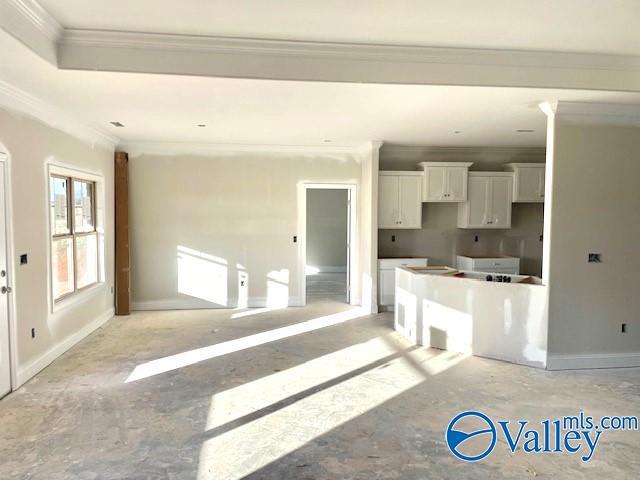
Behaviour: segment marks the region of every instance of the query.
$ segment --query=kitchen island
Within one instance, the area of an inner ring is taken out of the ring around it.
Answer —
[[[405,267],[396,268],[394,325],[397,331],[416,344],[542,368],[546,368],[547,344],[547,289],[539,278],[519,275],[491,275],[491,281],[487,281],[487,273],[461,271],[444,267]]]

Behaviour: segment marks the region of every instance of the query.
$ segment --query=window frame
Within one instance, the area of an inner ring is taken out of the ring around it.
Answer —
[[[102,240],[103,234],[98,210],[101,203],[99,196],[103,194],[102,177],[91,173],[54,165],[50,165],[46,178],[48,195],[47,200],[47,208],[49,220],[48,225],[48,249],[49,255],[48,262],[51,308],[53,312],[64,306],[69,302],[104,284],[103,261],[103,251]],[[70,239],[72,244],[73,290],[58,297],[54,297],[53,245],[55,240],[62,240]],[[96,242],[96,281],[78,288],[77,238],[95,236]],[[51,178],[64,179],[67,183],[66,187],[67,199],[66,203],[67,211],[67,224],[69,233],[55,234],[54,229],[54,213],[51,207]],[[91,184],[91,206],[92,230],[76,232],[75,191],[75,181]]]

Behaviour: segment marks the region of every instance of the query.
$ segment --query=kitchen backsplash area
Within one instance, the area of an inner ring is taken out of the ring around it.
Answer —
[[[543,204],[513,204],[512,228],[505,230],[465,230],[457,228],[457,204],[424,203],[422,214],[422,229],[410,230],[395,230],[389,229],[379,230],[378,239],[379,258],[394,257],[428,257],[430,265],[441,265],[456,266],[456,255],[484,255],[488,256],[501,255],[515,256],[521,258],[520,269],[521,274],[540,276],[542,269],[542,260]]]

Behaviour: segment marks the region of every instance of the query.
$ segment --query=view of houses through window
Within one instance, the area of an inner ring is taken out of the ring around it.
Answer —
[[[50,203],[52,246],[52,286],[54,302],[58,300],[93,284],[98,281],[98,243],[96,225],[95,189],[95,182],[64,176],[50,175]]]

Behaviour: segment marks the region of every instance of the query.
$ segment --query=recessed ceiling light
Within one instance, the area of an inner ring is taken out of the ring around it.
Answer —
[[[118,121],[111,121],[110,123],[114,126],[120,128],[125,127],[123,126],[125,125]]]
[[[331,141],[330,139],[324,139],[323,142],[328,143],[332,142]]]
[[[197,127],[202,128],[206,127],[208,125],[204,124],[198,124]]]
[[[459,134],[462,132],[457,130],[453,132],[455,133],[453,134]]]
[[[518,129],[517,128],[516,133],[531,133],[535,131],[532,129]]]

